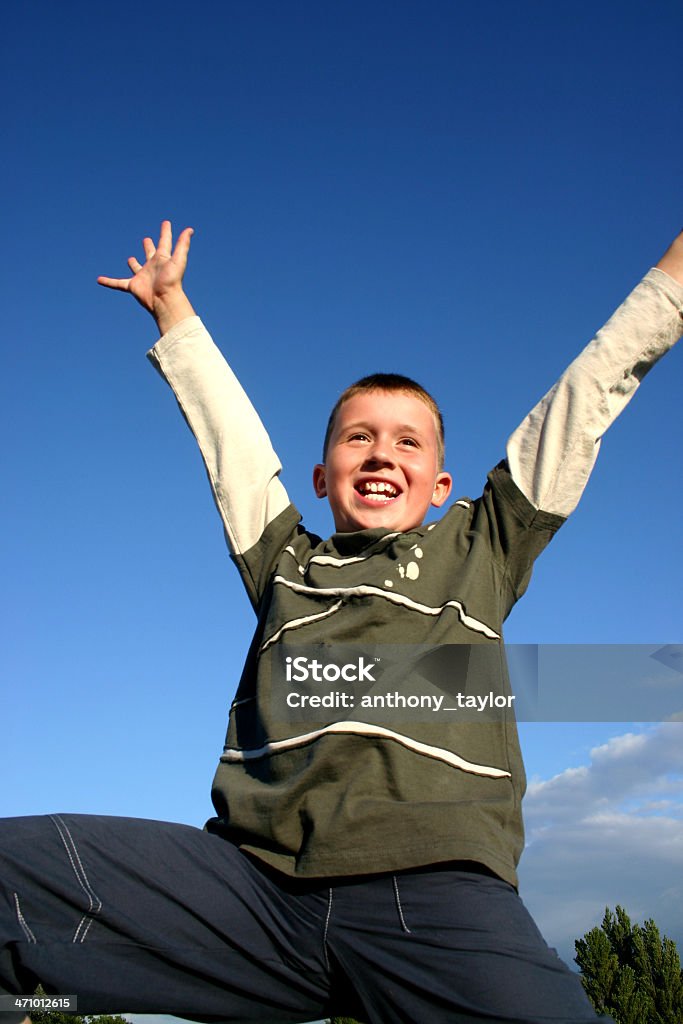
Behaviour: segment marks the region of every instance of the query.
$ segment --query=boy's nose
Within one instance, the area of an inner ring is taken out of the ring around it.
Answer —
[[[375,465],[394,465],[394,458],[391,446],[386,444],[381,441],[376,441],[366,455],[366,462]]]

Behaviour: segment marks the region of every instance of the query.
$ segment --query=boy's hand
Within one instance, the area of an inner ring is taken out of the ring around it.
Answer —
[[[674,240],[670,246],[656,265],[660,269],[676,280],[683,284],[683,231]]]
[[[185,294],[182,285],[193,229],[187,227],[180,235],[173,251],[171,222],[165,219],[161,226],[157,247],[149,237],[144,238],[143,244],[146,260],[143,266],[134,256],[128,259],[128,265],[133,274],[131,278],[116,279],[104,276],[97,277],[98,283],[109,288],[130,292],[142,306],[154,316],[162,335],[181,320],[194,315],[194,311]]]

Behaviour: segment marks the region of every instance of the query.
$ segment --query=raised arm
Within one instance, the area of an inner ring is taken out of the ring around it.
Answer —
[[[654,269],[650,271],[552,388],[529,414],[508,440],[507,453],[511,473],[517,485],[536,508],[566,517],[576,507],[596,459],[602,435],[630,400],[643,377],[683,334],[683,236],[681,232]]]
[[[281,467],[264,427],[246,394],[185,296],[182,284],[193,230],[187,227],[180,235],[174,250],[170,222],[164,220],[157,246],[149,237],[143,240],[146,262],[142,264],[132,256],[127,261],[134,276],[120,279],[101,277],[97,281],[103,286],[130,293],[155,318],[162,336],[147,355],[173,390],[182,412],[197,440],[228,541],[234,553],[242,554],[256,544],[267,527],[290,503],[278,477]]]

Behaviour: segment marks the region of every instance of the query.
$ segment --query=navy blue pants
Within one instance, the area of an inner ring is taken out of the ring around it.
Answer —
[[[301,1022],[332,1015],[351,1015],[370,1024],[391,1022],[469,1024],[491,1021],[578,1024],[597,1019],[577,978],[545,943],[513,887],[484,871],[439,868],[357,879],[291,880],[265,869],[221,838],[184,825],[111,817],[56,815],[0,820],[0,990],[11,993],[32,993],[39,981],[48,993],[77,995],[80,1014],[128,1012],[169,1013],[197,1020],[236,1022]],[[7,1024],[22,1019],[19,1013],[6,1016]]]

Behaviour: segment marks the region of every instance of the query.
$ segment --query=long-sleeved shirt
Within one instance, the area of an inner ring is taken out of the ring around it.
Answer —
[[[457,499],[440,521],[400,534],[377,529],[335,534],[326,541],[306,531],[279,478],[280,464],[258,416],[198,317],[180,322],[156,344],[149,356],[169,383],[198,442],[232,553],[259,621],[231,710],[228,732],[211,793],[217,815],[207,825],[278,870],[303,877],[341,876],[400,870],[448,861],[476,861],[516,885],[516,867],[523,845],[521,802],[525,784],[503,647],[503,621],[528,584],[534,561],[578,502],[594,463],[603,433],[632,396],[643,376],[683,332],[683,286],[654,268],[509,438],[506,458],[490,474],[482,497]],[[480,717],[433,707],[437,698],[479,692],[483,687],[500,706],[496,714]],[[296,683],[316,653],[333,665],[316,690]],[[428,705],[387,708],[388,693],[435,701]],[[372,684],[360,689],[339,675],[346,660],[354,668]],[[335,694],[336,705],[301,704],[303,694]]]

